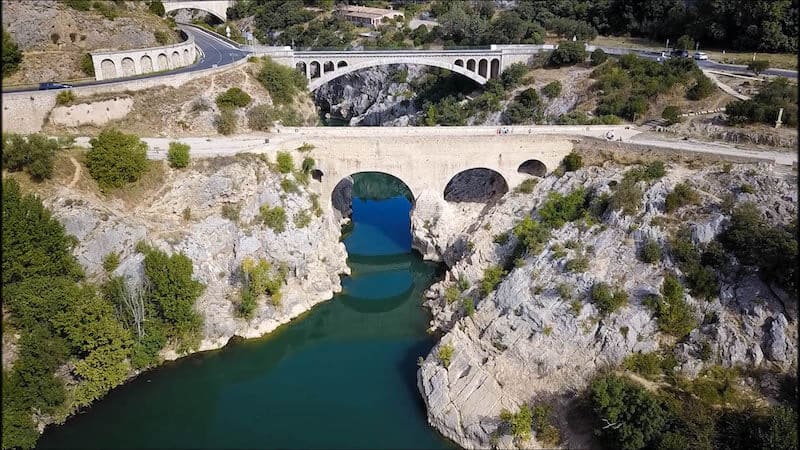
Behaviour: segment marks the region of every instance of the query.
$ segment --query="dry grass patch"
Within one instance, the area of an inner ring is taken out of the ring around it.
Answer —
[[[138,181],[131,183],[120,189],[115,189],[108,194],[108,198],[121,200],[125,203],[126,207],[134,207],[156,194],[165,184],[168,172],[166,162],[160,160],[156,161],[148,160],[148,169]]]

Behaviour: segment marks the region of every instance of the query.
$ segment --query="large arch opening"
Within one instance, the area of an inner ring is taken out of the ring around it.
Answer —
[[[355,173],[340,180],[334,188],[331,194],[331,202],[334,209],[344,217],[351,217],[353,211],[352,207],[354,198],[367,201],[372,200],[381,200],[401,197],[408,201],[413,209],[415,201],[413,193],[408,185],[396,176],[382,172],[372,171]]]
[[[444,200],[450,202],[465,202],[486,203],[498,200],[509,191],[508,183],[501,174],[491,169],[485,168],[471,168],[458,173],[450,179],[444,190]]]
[[[133,59],[128,57],[124,57],[121,62],[122,72],[123,76],[131,76],[136,75],[135,70],[135,65]]]
[[[545,177],[547,172],[547,168],[544,163],[540,161],[535,159],[531,159],[524,162],[519,166],[517,171],[520,173],[523,173],[539,177]]]
[[[308,76],[307,72],[307,68],[306,63],[301,61],[296,63],[296,69],[300,72],[305,76],[307,77]]]
[[[179,7],[173,7],[167,3],[165,3],[165,13],[176,20],[176,22],[197,23],[204,23],[210,25],[215,28],[220,25],[225,23],[226,19],[227,18],[210,9],[206,9]]]

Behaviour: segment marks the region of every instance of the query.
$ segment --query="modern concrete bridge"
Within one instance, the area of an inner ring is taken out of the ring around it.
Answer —
[[[369,67],[396,64],[416,64],[443,68],[463,75],[482,85],[490,79],[497,78],[510,65],[517,62],[528,63],[537,53],[554,49],[553,45],[492,45],[485,48],[454,50],[418,50],[414,49],[358,51],[350,50],[318,51],[304,51],[294,50],[289,47],[256,47],[252,49],[255,54],[261,56],[269,56],[279,63],[293,67],[303,73],[309,81],[309,90],[313,91],[329,81],[349,73]]]

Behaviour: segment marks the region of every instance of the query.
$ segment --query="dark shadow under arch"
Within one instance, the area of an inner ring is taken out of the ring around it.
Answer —
[[[547,173],[547,169],[546,165],[542,162],[536,159],[532,159],[524,162],[519,166],[517,171],[520,173],[523,173],[539,177],[544,177]]]
[[[405,196],[409,201],[413,210],[415,202],[415,197],[409,186],[399,178],[391,174],[375,171],[366,171],[352,174],[339,181],[331,193],[331,200],[333,208],[340,212],[343,217],[350,217],[352,213],[352,201],[354,197],[371,200],[383,199],[401,196]]]
[[[501,174],[491,169],[485,168],[473,168],[462,171],[453,176],[446,186],[444,192],[444,200],[451,202],[475,202],[486,203],[498,200],[509,191],[508,183]]]

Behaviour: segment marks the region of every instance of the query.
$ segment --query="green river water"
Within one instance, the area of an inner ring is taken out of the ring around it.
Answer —
[[[421,293],[440,275],[438,266],[424,262],[411,249],[409,212],[411,205],[405,193],[388,193],[380,201],[370,194],[353,200],[353,230],[345,239],[352,275],[343,279],[343,292],[264,338],[233,343],[220,350],[201,353],[165,364],[110,392],[106,397],[62,426],[48,428],[37,445],[41,448],[354,448],[450,449],[455,447],[427,424],[425,406],[416,386],[417,357],[428,354],[435,341],[425,333],[430,314],[421,306]],[[356,176],[356,195],[362,195],[363,186],[381,185],[379,175]]]

